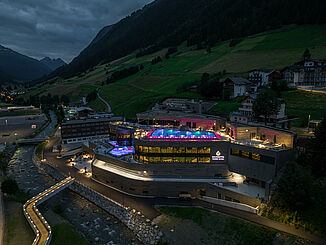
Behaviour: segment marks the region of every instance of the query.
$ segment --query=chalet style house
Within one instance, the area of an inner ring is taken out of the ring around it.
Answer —
[[[263,86],[269,86],[271,85],[273,81],[277,81],[282,80],[282,76],[281,72],[277,70],[267,69],[255,69],[250,71],[249,72],[249,76],[248,80],[253,83],[257,85],[258,87]]]
[[[244,78],[240,77],[228,77],[230,78],[222,79],[219,81],[222,82],[225,89],[230,89],[231,92],[232,90],[231,98],[235,98],[239,96],[245,96],[243,95],[253,94],[257,92],[257,85]]]
[[[310,60],[304,60],[295,64],[294,66],[290,66],[286,67],[282,70],[284,80],[286,80],[289,86],[294,87],[312,88],[325,87],[326,85],[326,61],[322,60],[308,59]]]
[[[248,123],[255,121],[253,113],[253,105],[256,97],[253,95],[249,96],[246,96],[241,102],[241,106],[238,110],[237,112],[232,112],[230,115],[230,121],[233,122],[238,122],[247,124]],[[287,126],[287,121],[288,123],[287,117],[285,114],[285,103],[282,99],[278,113],[274,115],[271,115],[268,119],[268,123],[277,126]],[[261,117],[261,121],[265,120],[263,119],[265,118]]]

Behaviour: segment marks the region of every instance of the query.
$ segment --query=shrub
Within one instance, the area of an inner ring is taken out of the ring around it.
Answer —
[[[55,213],[60,214],[62,214],[64,210],[63,209],[61,205],[60,204],[56,204],[58,205],[55,205],[53,209]]]
[[[16,193],[19,189],[16,181],[12,179],[9,178],[5,179],[2,183],[1,188],[2,192],[6,193],[10,195],[12,195],[16,194]]]

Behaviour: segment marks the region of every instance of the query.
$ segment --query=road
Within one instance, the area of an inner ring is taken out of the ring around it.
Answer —
[[[98,98],[105,104],[106,104],[108,111],[108,113],[111,113],[112,111],[110,106],[108,102],[103,99],[100,95],[99,90],[98,89],[97,94]]]
[[[98,183],[83,174],[78,173],[77,169],[67,166],[65,160],[55,158],[59,153],[53,153],[52,150],[53,145],[59,140],[59,134],[57,134],[51,139],[50,139],[44,150],[44,155],[48,164],[54,167],[67,176],[70,176],[74,178],[79,182],[116,201],[125,206],[128,206],[141,212],[150,219],[156,218],[160,214],[155,207],[160,205],[165,206],[195,206],[202,207],[219,212],[264,226],[297,236],[321,244],[326,244],[325,238],[322,238],[311,234],[301,229],[295,229],[295,228],[260,216],[247,212],[222,206],[205,202],[197,199],[193,200],[187,200],[164,198],[144,198],[136,197],[124,194],[109,187]]]
[[[120,203],[140,211],[146,216],[152,219],[156,217],[160,214],[155,207],[156,205],[169,206],[169,205],[176,206],[195,206],[204,207],[211,210],[219,212],[264,226],[268,227],[300,237],[322,244],[326,244],[324,239],[311,234],[300,229],[295,229],[295,228],[260,216],[239,210],[226,207],[205,202],[197,199],[193,200],[186,200],[163,198],[143,198],[135,197],[124,194],[109,187],[96,182],[82,174],[78,173],[77,169],[67,166],[64,160],[56,158],[57,154],[51,152],[52,147],[58,139],[51,139],[44,152],[47,163],[59,170],[61,172],[68,176],[69,175],[75,178],[79,182]]]

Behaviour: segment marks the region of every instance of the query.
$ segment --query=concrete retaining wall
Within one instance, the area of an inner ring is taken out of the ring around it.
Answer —
[[[142,243],[146,244],[157,244],[163,235],[163,234],[155,224],[144,216],[132,211],[129,207],[124,207],[118,203],[82,184],[75,181],[74,183],[69,186],[69,189],[75,192],[90,201],[118,219],[130,229]],[[59,182],[67,177],[65,176],[54,168],[45,163],[39,161],[37,157],[34,154],[33,158],[34,164],[43,170],[51,176]]]
[[[248,205],[243,204],[239,203],[231,202],[225,200],[213,198],[205,196],[201,197],[203,198],[200,198],[201,200],[212,203],[232,208],[237,209],[248,212],[256,214],[258,213],[258,208],[254,208]]]

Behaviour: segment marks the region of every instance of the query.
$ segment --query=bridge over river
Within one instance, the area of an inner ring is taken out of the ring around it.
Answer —
[[[52,231],[50,226],[42,215],[39,211],[36,206],[40,204],[48,199],[57,193],[66,188],[74,182],[74,178],[68,177],[60,182],[34,197],[29,200],[25,203],[23,207],[23,211],[25,216],[35,233],[36,237],[32,244],[35,245],[46,245],[50,244],[51,239],[52,235]]]

